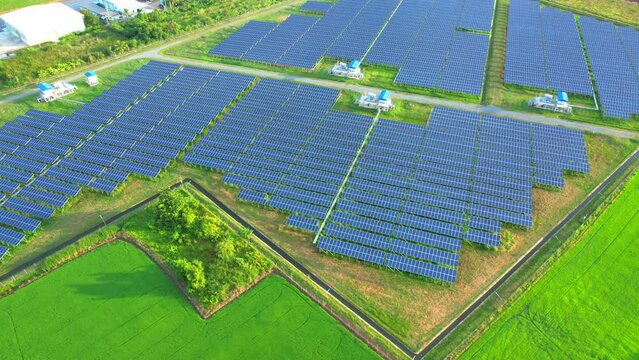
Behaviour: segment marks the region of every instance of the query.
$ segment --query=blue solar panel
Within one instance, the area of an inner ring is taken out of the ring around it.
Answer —
[[[321,237],[318,243],[318,247],[319,249],[334,253],[351,257],[357,259],[380,265],[384,261],[385,253],[381,251],[362,246],[325,237]]]
[[[626,36],[621,34],[633,30],[622,27],[616,27],[612,22],[602,22],[593,18],[581,17],[580,21],[583,38],[588,54],[598,91],[601,104],[605,115],[619,118],[630,119],[633,114],[639,114],[639,80],[636,63],[637,59],[636,50]]]
[[[542,9],[539,2],[532,0],[512,0],[510,4],[505,75],[505,83],[528,86],[556,91],[563,91],[575,94],[592,95],[593,91],[576,23],[573,14],[546,7]],[[563,35],[557,37],[558,32]]]
[[[30,201],[11,197],[2,205],[9,209],[17,211],[40,219],[47,220],[53,215],[54,209],[49,207],[34,203]]]
[[[0,223],[12,227],[22,230],[30,232],[34,232],[40,225],[40,221],[33,219],[4,210],[0,210]]]
[[[402,256],[393,254],[388,254],[387,256],[385,265],[391,268],[428,277],[448,282],[455,282],[457,273],[455,269],[440,266],[430,263],[419,261]]]
[[[267,194],[256,191],[244,188],[243,187],[238,195],[238,199],[252,202],[264,205],[265,203],[266,205],[266,195]]]
[[[23,197],[46,204],[56,207],[61,207],[65,205],[68,200],[68,197],[62,195],[53,193],[28,186],[21,189],[16,195]]]
[[[318,220],[303,216],[292,214],[294,215],[290,215],[286,224],[289,226],[313,232],[317,232],[319,227]]]
[[[117,182],[108,180],[100,178],[95,178],[88,186],[96,190],[104,192],[109,194],[115,191],[118,186],[121,183]]]
[[[24,234],[4,227],[0,227],[0,241],[6,244],[13,245],[11,246],[16,246],[20,244],[24,239],[27,236]]]
[[[0,245],[0,259],[2,259],[7,253],[8,252],[8,248],[4,246]]]

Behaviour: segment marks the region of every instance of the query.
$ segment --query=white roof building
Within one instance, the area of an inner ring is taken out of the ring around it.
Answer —
[[[47,42],[56,41],[61,37],[73,32],[84,31],[85,27],[82,14],[61,3],[48,4],[31,6],[0,15],[0,19],[4,21],[6,26],[5,30],[17,37],[28,46],[31,46]]]
[[[98,3],[103,5],[105,9],[122,14],[127,15],[134,15],[147,9],[149,5],[133,0],[98,0]]]

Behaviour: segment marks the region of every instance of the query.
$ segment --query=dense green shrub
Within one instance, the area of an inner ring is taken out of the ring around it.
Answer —
[[[250,245],[247,238],[251,232],[232,231],[229,227],[189,193],[182,190],[172,190],[164,192],[150,211],[154,214],[146,227],[161,236],[140,236],[141,240],[147,243],[171,264],[186,283],[190,292],[206,305],[214,305],[226,299],[232,293],[250,284],[271,268],[272,264],[259,252]]]

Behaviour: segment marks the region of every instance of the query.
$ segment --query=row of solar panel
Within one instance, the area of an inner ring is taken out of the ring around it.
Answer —
[[[551,156],[550,149],[565,151],[584,144],[578,133],[561,130],[533,129],[529,124],[445,109],[435,109],[426,128],[380,119],[371,132],[372,119],[329,110],[336,97],[320,88],[324,97],[329,94],[329,100],[320,105],[309,102],[300,107],[292,100],[300,90],[298,85],[272,80],[262,80],[233,108],[185,158],[188,163],[210,167],[227,172],[224,181],[242,187],[238,198],[283,210],[293,214],[288,221],[292,226],[315,231],[331,205],[341,183],[366,135],[369,140],[357,163],[343,195],[329,219],[326,229],[342,228],[363,233],[371,240],[380,236],[393,237],[407,243],[406,254],[411,260],[416,246],[427,246],[418,253],[428,252],[430,248],[457,251],[462,239],[493,246],[498,246],[501,221],[526,226],[531,226],[532,157],[523,155],[532,153],[532,133],[539,133],[544,139],[537,144],[554,144],[543,154]],[[500,160],[504,147],[519,155],[505,161]],[[306,86],[302,92],[307,97],[318,98],[313,87]],[[474,156],[466,156],[465,151],[481,155],[475,168]],[[324,235],[349,243],[348,239],[324,233]],[[481,133],[487,134],[482,143],[477,141]],[[572,152],[585,157],[585,149]],[[576,161],[587,164],[587,159],[575,157]],[[545,174],[554,172],[553,167],[544,170]],[[416,169],[420,179],[414,178]]]
[[[0,182],[3,191],[16,193],[1,204],[8,210],[0,217],[0,222],[14,229],[31,232],[39,227],[41,219],[49,219],[56,208],[60,208],[84,186],[110,193],[133,172],[154,177],[227,106],[253,81],[252,77],[193,68],[180,69],[178,65],[150,62],[70,116],[66,117],[31,111],[2,129],[7,132],[6,139],[19,144],[12,147],[10,143],[0,148],[12,152],[1,160],[13,169],[0,167]],[[24,234],[7,228],[0,228],[13,236],[4,235],[15,246],[24,238]],[[11,180],[31,185],[21,187]],[[34,179],[32,173],[43,174]]]
[[[610,22],[604,22],[588,17],[580,17],[581,30],[584,42],[590,61],[602,108],[605,115],[619,118],[630,119],[633,114],[639,114],[639,55],[639,31],[628,27],[616,26]]]
[[[371,63],[389,65],[401,68],[396,81],[405,84],[430,87],[479,95],[482,88],[484,71],[488,48],[488,35],[458,31],[458,27],[475,30],[490,31],[495,1],[486,0],[476,1],[465,0],[426,2],[418,0],[391,1],[383,0],[343,0],[334,4],[309,2],[301,8],[326,12],[321,19],[292,15],[280,24],[252,21],[223,41],[210,51],[212,55],[244,59],[282,65],[306,68],[313,68],[323,56],[345,59],[362,59]],[[442,51],[432,52],[433,47]],[[428,50],[428,57],[423,52]]]
[[[506,83],[521,85],[585,95],[593,95],[593,90],[576,23],[573,14],[552,8],[541,8],[539,2],[535,0],[514,0],[510,4],[505,75]],[[562,32],[561,38],[556,36],[557,32]],[[570,69],[566,68],[565,63],[571,64]]]

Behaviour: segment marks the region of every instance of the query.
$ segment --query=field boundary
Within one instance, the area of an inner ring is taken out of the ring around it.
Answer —
[[[305,288],[297,281],[276,266],[270,270],[262,274],[249,285],[232,293],[228,298],[208,310],[204,309],[201,303],[190,295],[183,282],[179,280],[175,272],[154,252],[136,238],[125,232],[121,231],[113,235],[102,239],[81,249],[73,255],[61,260],[52,267],[40,273],[35,274],[15,286],[0,294],[0,299],[7,297],[43,278],[62,267],[82,257],[107,245],[119,242],[127,243],[144,253],[147,258],[155,264],[174,285],[202,320],[207,321],[218,312],[258,285],[261,281],[270,276],[280,276],[297,289],[333,318],[348,331],[378,354],[385,355],[383,350],[361,332],[346,319],[332,309],[314,293]]]
[[[192,186],[239,224],[252,231],[253,235],[271,250],[281,257],[314,284],[325,292],[385,339],[411,359],[424,357],[462,323],[467,318],[491,295],[514,274],[566,225],[579,211],[592,202],[599,193],[622,174],[635,160],[639,159],[639,149],[628,157],[575,208],[561,220],[547,235],[543,237],[484,292],[471,303],[464,311],[437,334],[418,352],[414,352],[405,344],[334,289],[276,244],[267,236],[254,227],[238,214],[193,179],[187,178],[168,187],[167,190],[178,188],[188,183]],[[10,270],[0,276],[0,283],[12,279],[20,273],[39,263],[48,257],[76,243],[85,237],[105,227],[114,223],[158,198],[162,192],[153,195],[104,221],[60,244],[37,257]]]
[[[494,314],[498,315],[488,319],[479,327],[474,330],[471,338],[468,338],[451,352],[453,358],[457,358],[469,348],[487,332],[490,328],[501,316],[505,312],[510,308],[541,280],[553,267],[564,256],[580,243],[585,235],[591,230],[593,225],[598,221],[615,202],[622,193],[631,179],[635,176],[639,176],[639,172],[632,170],[604,201],[600,206],[596,208],[581,227],[576,230],[574,234],[570,237],[536,269],[530,277],[509,297],[505,301],[501,308]]]
[[[639,159],[639,149],[636,150],[622,163],[602,182],[586,196],[582,202],[569,213],[531,248],[499,278],[492,283],[487,290],[480,295],[475,301],[468,305],[460,315],[453,320],[432,339],[418,354],[418,358],[423,358],[438,345],[467,319],[471,315],[494,293],[515,274],[547,243],[556,237],[557,233],[567,224],[574,219],[577,214],[588,205],[608,186],[616,180],[630,167],[633,162]],[[585,216],[588,218],[593,215],[598,207],[590,213]],[[563,241],[569,241],[571,237],[569,237]]]

